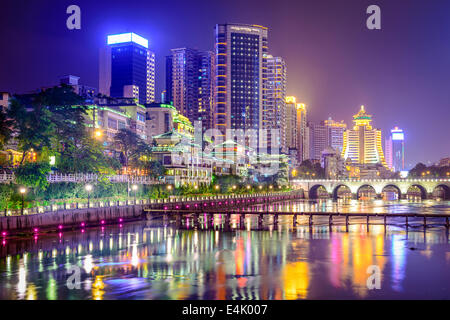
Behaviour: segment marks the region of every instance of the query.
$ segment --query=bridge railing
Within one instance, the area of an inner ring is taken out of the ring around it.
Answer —
[[[450,182],[450,178],[437,178],[433,179],[429,178],[415,178],[393,179],[380,179],[382,178],[376,179],[353,179],[347,178],[349,179],[292,179],[291,182],[294,183],[307,183],[312,182],[310,183],[327,182],[387,182],[385,181],[394,182]]]

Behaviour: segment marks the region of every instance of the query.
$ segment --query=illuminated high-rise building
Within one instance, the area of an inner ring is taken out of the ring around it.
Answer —
[[[262,129],[263,93],[263,79],[266,72],[268,45],[268,31],[266,27],[256,25],[238,24],[217,24],[215,30],[215,70],[216,74],[215,85],[215,101],[214,126],[225,135],[227,129]]]
[[[200,52],[194,49],[186,48],[180,48],[176,49],[172,49],[172,55],[166,57],[166,93],[167,91],[166,103],[172,103],[175,108],[192,122],[201,121],[204,130],[212,128],[213,108],[213,80],[214,56],[212,52]]]
[[[306,104],[296,102],[296,97],[292,96],[286,97],[284,129],[285,135],[284,134],[285,140],[284,144],[287,150],[287,153],[296,157],[296,162],[300,163],[309,158],[309,132],[307,127],[306,110]]]
[[[267,65],[266,78],[264,79],[265,89],[263,92],[263,101],[262,128],[268,130],[267,135],[267,148],[273,150],[272,146],[276,146],[277,150],[286,153],[285,136],[285,125],[286,117],[285,113],[286,109],[286,93],[287,79],[286,65],[283,59],[279,57],[274,57],[268,54],[267,61]],[[278,133],[273,137],[273,130],[278,130]],[[272,141],[275,137],[277,141]]]
[[[296,105],[297,117],[297,131],[299,136],[298,141],[298,148],[299,152],[298,156],[298,160],[300,163],[310,158],[309,146],[310,144],[309,135],[309,131],[307,125],[307,111],[305,103],[299,103]]]
[[[99,89],[100,93],[114,97],[124,97],[137,98],[141,104],[154,102],[155,98],[155,54],[148,49],[148,40],[134,33],[124,33],[122,34],[109,35],[107,38],[107,46],[101,49],[100,55],[99,82]]]
[[[309,144],[310,150],[310,155],[309,159],[318,160],[322,160],[322,153],[328,145],[328,132],[327,128],[323,122],[319,123],[320,124],[309,122],[308,125],[309,129],[310,145]]]
[[[215,67],[215,54],[211,51],[206,51],[204,52],[199,52],[199,97],[198,101],[199,107],[199,118],[202,122],[203,129],[205,130],[210,129],[214,127],[214,95]]]
[[[349,129],[344,132],[344,144],[342,152],[342,155],[344,159],[350,158],[354,164],[360,165],[381,163],[385,167],[387,167],[382,147],[381,130],[373,128],[371,127],[372,116],[366,113],[363,105],[360,110],[353,118],[354,125],[352,129]]]
[[[326,127],[327,131],[327,145],[331,147],[338,152],[341,153],[343,149],[343,141],[344,133],[347,127],[347,126],[344,122],[344,121],[339,122],[332,120],[334,119],[329,118],[329,119],[322,122],[325,127]]]
[[[404,133],[402,129],[396,127],[391,130],[391,134],[389,136],[385,141],[385,149],[386,161],[389,168],[396,172],[405,170],[405,161],[404,138]]]

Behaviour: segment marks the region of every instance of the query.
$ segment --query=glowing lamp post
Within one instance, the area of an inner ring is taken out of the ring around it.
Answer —
[[[27,191],[25,187],[21,187],[19,190],[19,191],[21,195],[22,204],[21,205],[21,215],[25,214],[24,213],[24,196],[26,192]]]
[[[136,193],[138,189],[138,187],[135,183],[133,186],[132,184],[132,189],[134,192],[134,204],[136,204]]]
[[[90,206],[90,194],[93,188],[91,184],[87,184],[85,187],[85,188],[88,193],[88,209]]]

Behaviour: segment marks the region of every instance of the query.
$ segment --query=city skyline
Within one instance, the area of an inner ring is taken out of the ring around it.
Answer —
[[[165,86],[165,56],[175,47],[190,47],[206,50],[213,49],[215,24],[232,22],[261,24],[269,27],[270,53],[283,58],[287,66],[287,95],[294,95],[309,106],[308,115],[314,123],[330,117],[342,119],[349,125],[354,109],[363,104],[375,115],[375,125],[382,129],[384,141],[392,127],[399,126],[405,130],[406,156],[406,167],[412,167],[418,162],[431,163],[445,157],[450,149],[450,141],[441,138],[449,135],[445,120],[449,118],[448,93],[444,89],[448,84],[447,69],[440,67],[448,65],[448,59],[442,59],[449,50],[449,46],[432,38],[423,39],[427,35],[437,34],[439,28],[448,28],[448,21],[439,13],[446,10],[430,10],[419,26],[411,23],[425,7],[435,9],[436,4],[410,4],[407,12],[401,11],[401,5],[379,1],[383,16],[383,27],[381,31],[370,31],[365,28],[365,9],[367,5],[363,0],[343,9],[329,1],[321,1],[319,5],[303,2],[287,5],[280,5],[277,15],[292,16],[288,9],[296,8],[299,18],[308,12],[310,16],[298,23],[288,19],[272,19],[259,9],[252,14],[225,10],[219,14],[215,11],[201,22],[193,24],[196,14],[180,1],[174,6],[176,10],[170,14],[179,15],[180,21],[173,26],[166,25],[162,20],[169,12],[165,4],[159,4],[147,15],[156,18],[152,20],[139,13],[133,20],[131,15],[147,8],[143,3],[128,9],[110,4],[105,8],[101,19],[94,19],[94,12],[101,9],[97,6],[81,1],[79,5],[82,11],[82,30],[70,31],[65,28],[65,4],[55,4],[50,11],[44,4],[36,8],[34,17],[23,13],[17,21],[7,17],[2,20],[8,28],[1,28],[3,37],[10,40],[15,50],[5,49],[1,54],[8,64],[1,72],[0,90],[15,93],[29,92],[43,86],[55,85],[60,75],[71,74],[81,77],[80,83],[97,87],[98,50],[105,42],[107,34],[133,32],[149,39],[149,48],[156,53],[156,101]],[[4,11],[12,17],[19,6],[7,3]],[[289,30],[298,30],[298,40],[291,39]],[[320,23],[311,20],[320,13],[330,19],[320,19]],[[29,54],[24,48],[33,48],[39,44],[41,49]],[[428,103],[432,104],[433,112],[423,115]],[[197,2],[206,8],[220,7],[204,2]],[[427,43],[434,45],[432,52],[424,52]],[[11,39],[11,29],[18,35]],[[60,29],[50,30],[56,25],[61,25]],[[413,44],[420,39],[420,48]],[[401,35],[407,33],[408,37],[403,40]],[[26,83],[22,80],[25,75],[29,79]],[[250,1],[243,6],[256,4]],[[343,45],[339,45],[338,40],[344,40]],[[36,64],[36,59],[42,63]]]

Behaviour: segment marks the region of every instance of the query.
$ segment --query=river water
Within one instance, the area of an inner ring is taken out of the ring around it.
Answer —
[[[262,227],[258,227],[257,217],[247,217],[244,226],[240,226],[238,216],[232,216],[230,226],[226,227],[222,216],[216,215],[213,222],[202,223],[195,229],[188,218],[178,221],[160,218],[54,234],[43,234],[29,238],[4,238],[0,247],[0,299],[244,299],[450,299],[450,243],[448,233],[444,227],[431,225],[424,230],[420,220],[409,222],[414,225],[406,229],[402,224],[404,218],[392,219],[386,228],[382,223],[382,218],[372,220],[368,229],[365,218],[353,218],[347,231],[336,217],[336,224],[330,228],[326,217],[315,218],[313,227],[307,226],[307,217],[298,217],[298,225],[294,228],[291,216],[280,216],[278,224],[274,226],[271,217],[266,217]],[[359,201],[335,202],[325,200],[317,202],[300,201],[268,206],[271,211],[324,211],[388,213],[394,214],[399,212],[450,213],[450,202],[422,201],[418,202],[398,201]],[[380,271],[380,288],[369,289],[367,282],[373,271]]]

